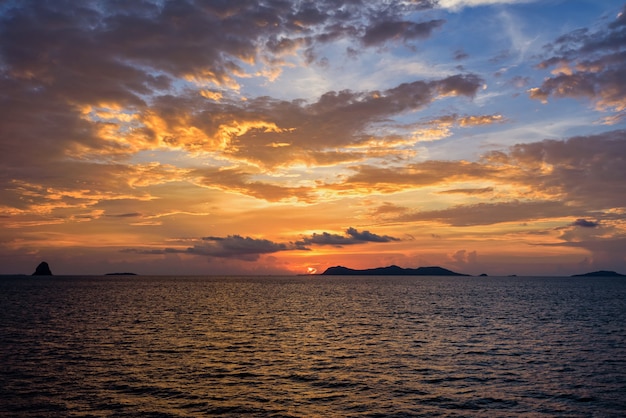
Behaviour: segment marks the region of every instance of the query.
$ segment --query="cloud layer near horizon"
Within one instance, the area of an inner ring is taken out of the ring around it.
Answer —
[[[502,248],[487,243],[512,236],[519,254],[532,254],[536,246],[554,246],[556,261],[570,248],[567,271],[584,259],[593,266],[596,259],[614,268],[626,267],[617,243],[624,239],[626,78],[625,5],[614,1],[585,26],[564,33],[545,30],[542,41],[525,36],[524,29],[542,9],[532,1],[508,7],[508,1],[324,2],[307,3],[216,1],[110,2],[16,2],[0,6],[0,221],[6,233],[0,243],[7,260],[58,253],[82,247],[95,262],[144,263],[148,256],[256,261],[272,272],[301,272],[307,264],[322,267],[351,254],[358,266],[373,250],[382,255],[375,262],[415,263],[423,259],[458,267],[458,251],[472,252],[472,263],[479,263],[482,253],[494,258]],[[446,29],[471,30],[463,21],[481,10],[486,29],[473,35],[486,46],[479,48]],[[417,242],[419,236],[450,238],[456,247],[443,254],[437,243]],[[507,46],[488,30],[500,25],[507,30]],[[244,265],[228,264],[233,271],[251,271]]]

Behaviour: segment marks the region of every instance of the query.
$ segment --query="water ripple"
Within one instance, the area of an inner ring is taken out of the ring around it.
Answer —
[[[179,417],[209,416],[308,417],[516,416],[611,417],[625,416],[626,399],[626,281],[613,279],[368,277],[364,278],[171,278],[163,277],[103,278],[57,277],[45,279],[0,278],[0,416],[33,417],[101,417],[108,416]]]

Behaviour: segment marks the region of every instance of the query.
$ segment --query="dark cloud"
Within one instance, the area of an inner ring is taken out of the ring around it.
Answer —
[[[169,76],[186,76],[209,77],[220,84],[230,82],[232,74],[242,70],[241,63],[267,58],[266,53],[280,53],[295,42],[310,44],[314,40],[360,37],[361,31],[373,43],[378,37],[401,36],[405,39],[425,37],[443,22],[434,20],[422,23],[389,20],[411,11],[430,7],[429,2],[416,2],[410,6],[398,1],[384,4],[369,3],[366,8],[359,2],[350,3],[329,0],[312,3],[279,1],[255,2],[244,0],[225,3],[187,0],[162,2],[148,1],[126,3],[115,0],[103,1],[85,0],[78,5],[70,1],[41,2],[32,0],[7,5],[0,20],[0,35],[12,42],[3,42],[0,53],[9,73],[24,80],[31,80],[33,84],[56,88],[61,83],[67,88],[74,84],[71,95],[77,98],[124,99],[135,104],[143,103],[140,95],[149,93],[152,88],[167,88]],[[101,81],[89,85],[88,79]]]
[[[144,216],[142,214],[137,212],[132,212],[134,213],[113,214],[110,214],[106,215],[107,217],[122,218],[131,218],[140,217]]]
[[[139,254],[154,255],[171,254],[186,253],[187,251],[169,247],[162,249],[141,249],[129,248],[120,250],[120,252],[125,253],[132,253]]]
[[[578,219],[570,225],[574,226],[578,226],[586,228],[594,228],[598,226],[599,224],[598,222],[590,221],[589,221],[585,219]]]
[[[563,98],[561,97],[586,98],[594,101],[599,110],[611,110],[619,112],[626,110],[626,49],[626,27],[624,23],[625,6],[618,18],[607,25],[604,29],[594,32],[587,29],[578,29],[560,37],[553,43],[545,47],[553,54],[545,59],[537,66],[541,69],[556,67],[552,72],[554,75],[545,79],[541,86],[530,90],[531,97],[545,101],[550,97]]]
[[[398,241],[400,239],[389,236],[382,236],[372,233],[368,231],[364,231],[360,232],[354,228],[351,227],[346,230],[346,234],[354,239],[358,241],[365,242],[383,242]]]
[[[153,255],[179,253],[221,258],[229,258],[247,261],[257,261],[260,256],[279,252],[296,250],[307,251],[309,245],[332,245],[336,246],[351,245],[370,242],[376,242],[381,243],[400,240],[389,236],[382,236],[366,231],[359,231],[353,228],[347,228],[345,235],[331,234],[326,232],[315,234],[293,243],[279,243],[264,239],[245,237],[238,235],[231,235],[224,237],[210,236],[195,240],[193,247],[181,248],[147,249],[126,249],[121,251],[142,254]]]
[[[354,228],[350,227],[345,231],[345,235],[333,234],[325,232],[319,234],[315,233],[308,237],[303,238],[301,241],[295,243],[300,246],[317,245],[330,245],[340,247],[346,245],[351,245],[372,242],[385,243],[383,242],[399,241],[400,239],[389,236],[382,236],[366,231],[360,232]]]
[[[265,239],[257,239],[249,237],[242,237],[238,235],[231,235],[226,237],[208,237],[202,238],[203,242],[197,244],[192,247],[187,249],[188,253],[224,258],[235,258],[245,260],[253,261],[258,259],[260,255],[273,253],[290,249],[286,244],[273,242]]]
[[[407,21],[381,21],[372,26],[367,29],[362,39],[363,44],[367,46],[373,46],[382,44],[390,40],[399,40],[404,42],[415,39],[422,39],[430,37],[432,31],[442,26],[446,21],[438,19],[419,23]]]
[[[455,75],[446,78],[437,83],[437,87],[440,93],[444,95],[456,95],[461,96],[474,97],[479,89],[483,86],[483,80],[479,76],[472,74],[464,74],[462,75]]]
[[[257,239],[249,237],[243,237],[239,235],[230,235],[225,237],[205,237],[198,241],[191,247],[185,249],[179,248],[149,249],[145,250],[139,249],[126,249],[121,251],[152,255],[180,253],[197,255],[220,258],[231,258],[246,261],[257,261],[261,255],[296,249],[307,249],[289,244],[277,243],[264,239]]]
[[[455,51],[454,50],[453,58],[458,61],[463,60],[469,57],[469,54],[464,51],[465,50],[460,49]]]

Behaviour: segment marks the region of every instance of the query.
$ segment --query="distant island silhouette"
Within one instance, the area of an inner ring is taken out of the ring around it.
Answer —
[[[111,276],[120,276],[133,275],[137,275],[136,273],[128,272],[115,272],[113,273],[107,273],[104,275]]]
[[[599,271],[591,272],[583,274],[572,275],[571,277],[626,277],[626,275],[621,274],[614,271],[609,271],[601,270]]]
[[[374,268],[361,270],[348,268],[343,266],[328,267],[321,275],[365,275],[370,276],[374,275],[401,276],[469,276],[471,275],[459,273],[437,266],[423,267],[419,267],[415,269],[409,268],[402,268],[396,265]]]
[[[35,272],[31,275],[36,276],[51,276],[53,275],[47,262],[43,261],[45,262],[42,262],[37,266]]]
[[[336,266],[327,268],[324,272],[318,275],[335,275],[388,276],[472,276],[469,274],[465,274],[452,271],[438,266],[434,266],[413,268],[403,268],[395,265],[384,267],[379,267],[367,269],[354,269],[342,266]],[[626,277],[626,275],[618,273],[614,271],[602,270],[580,274],[576,274],[568,277]],[[32,276],[52,276],[53,274],[48,263],[43,260],[36,268]],[[129,272],[114,272],[110,273],[106,273],[105,276],[137,276],[137,273]],[[488,277],[487,273],[482,273],[478,277]],[[507,277],[518,277],[514,274]]]

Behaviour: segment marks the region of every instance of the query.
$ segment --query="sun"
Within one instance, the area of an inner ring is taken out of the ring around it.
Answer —
[[[308,267],[307,270],[307,274],[308,274],[312,275],[317,273],[317,269],[313,267]]]

